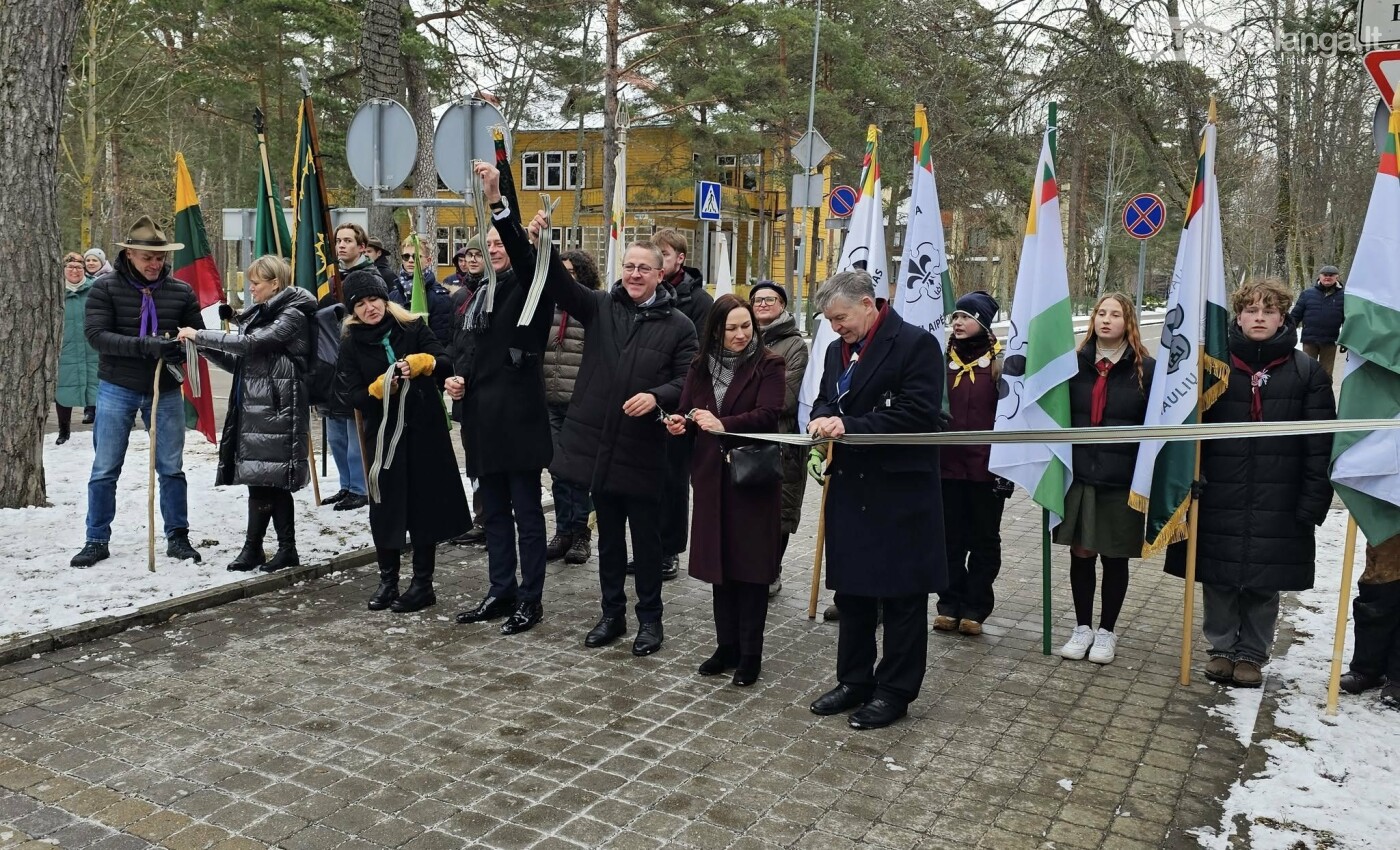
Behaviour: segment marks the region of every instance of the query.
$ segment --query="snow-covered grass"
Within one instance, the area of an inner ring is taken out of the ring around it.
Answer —
[[[1234,784],[1225,803],[1220,831],[1205,830],[1198,836],[1201,846],[1226,850],[1237,816],[1248,825],[1247,845],[1255,850],[1301,850],[1305,848],[1395,848],[1400,810],[1400,713],[1380,705],[1375,690],[1359,697],[1342,694],[1336,717],[1326,717],[1325,709],[1346,526],[1346,512],[1334,510],[1318,533],[1316,589],[1298,594],[1298,605],[1285,613],[1297,640],[1265,669],[1271,684],[1280,683],[1275,733],[1255,743],[1267,753],[1267,765],[1256,777]],[[1252,719],[1257,709],[1259,691],[1234,691],[1238,717]],[[1358,536],[1353,582],[1364,567],[1364,541]],[[1351,632],[1349,624],[1343,669],[1351,654]]]
[[[45,463],[50,507],[0,510],[0,560],[10,590],[0,598],[0,643],[53,628],[126,612],[148,604],[248,578],[250,573],[228,572],[225,567],[241,548],[246,527],[246,487],[213,487],[218,451],[196,432],[187,432],[183,466],[188,480],[190,539],[204,558],[200,565],[166,558],[158,502],[156,513],[156,573],[147,570],[147,521],[148,437],[142,430],[133,431],[118,491],[117,508],[110,544],[112,557],[87,570],[70,568],[69,560],[85,543],[86,488],[93,457],[91,431],[75,431],[67,445],[55,446],[52,434],[45,437]],[[298,550],[303,563],[311,563],[370,546],[367,509],[338,513],[329,506],[316,508],[310,484],[295,495]],[[330,481],[322,481],[323,496],[338,489],[333,469]],[[269,556],[276,546],[271,527],[265,545]]]

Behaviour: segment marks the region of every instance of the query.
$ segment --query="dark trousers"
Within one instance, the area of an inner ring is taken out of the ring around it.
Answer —
[[[689,504],[692,445],[690,437],[668,439],[666,446],[666,464],[662,498],[661,535],[661,556],[668,557],[686,551],[689,531]]]
[[[942,479],[944,523],[948,570],[948,587],[938,595],[937,611],[940,615],[983,622],[992,613],[995,601],[994,584],[1001,567],[1001,549],[1000,526],[1005,500],[993,492],[993,483]]]
[[[1353,601],[1354,652],[1349,666],[1351,671],[1372,676],[1386,676],[1393,682],[1400,682],[1400,580],[1382,583],[1359,582],[1357,595]]]
[[[488,595],[499,598],[516,597],[523,602],[537,602],[541,599],[546,568],[545,522],[541,503],[540,470],[529,472],[492,473],[480,476],[478,485],[482,498],[482,520],[486,536],[490,585]],[[520,578],[517,584],[517,562],[520,569]],[[518,534],[519,559],[516,548]]]
[[[712,591],[717,640],[719,646],[736,648],[740,656],[761,656],[768,605],[768,585],[748,582],[727,581],[713,586]]]
[[[62,405],[55,403],[56,419],[61,434],[67,434],[70,432],[72,407]],[[84,407],[84,417],[91,420],[95,415],[95,405]]]
[[[839,682],[857,691],[905,705],[917,698],[926,670],[928,631],[928,594],[883,598],[837,593],[834,601],[840,612],[837,657],[837,677]],[[883,653],[877,665],[876,629],[883,608]]]
[[[626,586],[627,549],[625,536],[630,526],[632,549],[635,566],[636,615],[639,622],[660,622],[663,609],[661,591],[661,543],[660,524],[662,505],[655,499],[609,493],[594,492],[592,496],[597,518],[599,578],[601,588],[603,616],[625,618],[627,605]]]
[[[552,474],[551,479],[556,533],[565,533],[576,534],[587,530],[589,514],[594,510],[587,487]],[[549,404],[548,409],[551,429],[555,442],[555,450],[558,454],[558,439],[566,417],[567,405]]]

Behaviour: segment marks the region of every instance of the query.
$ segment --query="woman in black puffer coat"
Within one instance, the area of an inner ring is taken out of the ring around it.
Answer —
[[[1203,441],[1201,474],[1205,483],[1200,505],[1196,580],[1202,584],[1204,634],[1211,647],[1206,678],[1253,688],[1262,684],[1261,666],[1268,660],[1278,614],[1280,591],[1312,588],[1315,556],[1314,528],[1324,520],[1333,497],[1328,472],[1332,441],[1330,434]],[[1204,422],[1256,422],[1335,419],[1335,404],[1331,381],[1321,365],[1296,349],[1298,332],[1287,315],[1291,294],[1278,280],[1266,279],[1247,284],[1232,297],[1236,318],[1230,327],[1231,370],[1225,392],[1205,413]],[[1175,544],[1168,553],[1167,572],[1184,576],[1185,544]]]
[[[1129,558],[1142,556],[1146,517],[1129,506],[1128,498],[1138,450],[1138,442],[1074,445],[1073,450],[1073,482],[1066,496],[1064,521],[1055,529],[1054,542],[1070,545],[1070,574],[1077,626],[1058,654],[1065,658],[1108,664],[1116,657],[1116,621],[1127,594]],[[1155,362],[1141,342],[1134,305],[1124,294],[1110,293],[1100,298],[1091,315],[1090,325],[1079,349],[1079,370],[1069,383],[1072,427],[1141,425],[1145,417]],[[1096,559],[1103,563],[1102,606],[1098,631],[1092,627]]]
[[[243,549],[227,569],[246,572],[260,567],[266,572],[300,564],[295,542],[293,493],[309,480],[308,446],[310,419],[309,395],[306,380],[312,354],[312,323],[317,301],[308,291],[290,286],[291,270],[285,259],[270,254],[256,259],[246,271],[255,304],[236,318],[238,333],[180,328],[179,340],[193,339],[207,359],[235,375],[223,431],[216,485],[242,484],[249,487],[248,525]],[[262,547],[269,520],[274,525],[279,543],[275,555],[267,560]]]

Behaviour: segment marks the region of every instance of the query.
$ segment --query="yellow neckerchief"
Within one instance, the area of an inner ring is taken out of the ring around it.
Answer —
[[[987,367],[1002,352],[1002,343],[994,338],[992,347],[980,357],[970,363],[963,363],[950,342],[949,349],[950,369],[956,369],[957,373],[954,377],[953,387],[957,387],[964,375],[968,376],[971,383],[975,383],[975,367]]]

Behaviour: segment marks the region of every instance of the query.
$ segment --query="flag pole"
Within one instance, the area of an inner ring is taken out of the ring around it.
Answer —
[[[1052,655],[1052,607],[1051,603],[1052,589],[1052,567],[1050,513],[1048,509],[1043,508],[1041,544],[1042,552],[1042,653],[1046,656]],[[1051,160],[1053,165],[1057,149],[1057,123],[1058,103],[1052,100],[1048,105],[1048,131]]]
[[[1179,683],[1184,686],[1191,684],[1190,666],[1194,624],[1194,601],[1198,550],[1199,502],[1197,490],[1201,475],[1202,444],[1198,439],[1194,444],[1194,454],[1191,499],[1188,515],[1188,536],[1183,595],[1183,622],[1179,668]],[[1197,422],[1201,420],[1204,412],[1201,405],[1205,355],[1205,295],[1206,265],[1209,261],[1213,228],[1205,226],[1200,260],[1197,310],[1198,334],[1196,368],[1197,406]],[[1207,125],[1215,125],[1217,117],[1215,99],[1210,99]],[[1206,191],[1214,172],[1215,149],[1211,148],[1210,171],[1204,177],[1207,183]]]
[[[824,480],[820,504],[811,587],[807,615],[809,620],[814,620],[819,599],[823,561],[826,515],[825,511],[828,491],[827,482]],[[829,467],[834,448],[834,443],[827,443],[826,448],[826,460]]]
[[[270,170],[270,165],[266,142],[265,127],[265,117],[260,108],[255,107],[254,112],[255,129],[257,137],[264,185],[268,199],[269,208],[268,213],[272,218],[272,230],[275,247],[279,256],[288,256],[281,240],[281,235],[275,216],[281,211],[275,206],[278,202],[274,190]]]
[[[160,378],[164,365],[163,357],[157,359],[153,384],[153,389],[149,420],[149,456],[148,479],[148,571],[156,573],[155,558],[155,502],[157,462],[156,439],[157,414],[159,403]]]
[[[1326,714],[1333,717],[1337,714],[1340,687],[1340,679],[1350,601],[1356,542],[1358,526],[1353,516],[1349,512],[1347,523],[1339,597],[1339,604],[1337,613],[1326,706]]]

